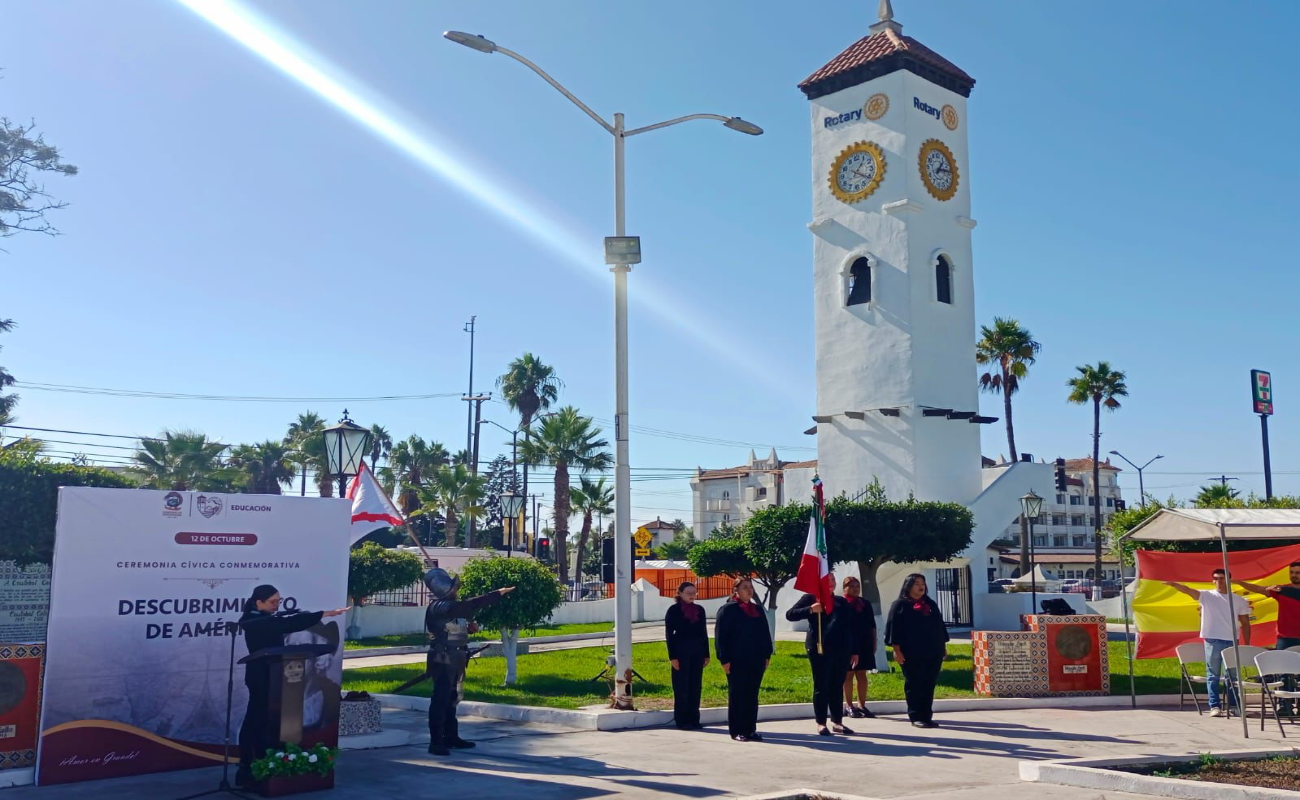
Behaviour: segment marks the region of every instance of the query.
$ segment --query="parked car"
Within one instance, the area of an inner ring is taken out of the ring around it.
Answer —
[[[1058,591],[1062,593],[1076,593],[1091,596],[1095,585],[1091,579],[1068,579],[1061,582],[1060,587]]]

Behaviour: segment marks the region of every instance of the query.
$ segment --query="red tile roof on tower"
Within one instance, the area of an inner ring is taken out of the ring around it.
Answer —
[[[1065,469],[1070,472],[1075,471],[1091,471],[1093,467],[1093,459],[1089,457],[1075,459],[1067,459],[1065,462]],[[1122,471],[1122,469],[1111,464],[1108,459],[1100,463],[1099,467],[1101,470]]]
[[[901,69],[905,69],[968,98],[975,83],[974,79],[954,64],[913,38],[887,28],[860,39],[799,84],[800,88],[811,100]]]

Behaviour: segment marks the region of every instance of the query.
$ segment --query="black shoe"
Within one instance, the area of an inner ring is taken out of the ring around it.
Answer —
[[[457,737],[457,738],[447,743],[447,746],[452,749],[470,749],[475,747],[477,743]]]
[[[756,732],[748,736],[749,741],[761,742],[764,741],[763,737],[760,733]]]
[[[820,726],[817,733],[821,736],[831,736],[832,734],[828,728],[824,726]]]
[[[841,724],[836,724],[834,732],[841,735],[853,735],[855,732],[851,729]]]
[[[450,751],[446,746],[431,744],[428,749],[428,753],[432,755],[442,756],[446,756],[450,755]]]
[[[853,718],[862,718],[866,716],[863,709],[861,709],[855,706],[846,706],[845,714]]]
[[[733,741],[742,742],[748,742],[749,738],[744,735],[736,735],[732,736]]]
[[[929,729],[937,728],[939,727],[938,723],[931,721],[913,721],[912,724],[915,727]]]
[[[871,718],[875,718],[874,713],[869,710],[865,705],[864,705],[855,711],[853,717]]]

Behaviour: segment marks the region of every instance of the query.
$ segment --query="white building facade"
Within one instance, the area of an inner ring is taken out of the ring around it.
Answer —
[[[722,524],[738,525],[762,508],[781,505],[789,500],[806,501],[811,498],[811,481],[816,468],[817,461],[781,461],[773,448],[767,457],[760,459],[751,451],[747,463],[736,467],[721,469],[698,469],[690,482],[693,498],[693,524],[697,539],[709,538]]]

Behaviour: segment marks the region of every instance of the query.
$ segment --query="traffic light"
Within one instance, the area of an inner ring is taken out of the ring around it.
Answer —
[[[551,542],[549,537],[539,537],[536,541],[536,558],[541,561],[549,561],[550,557],[550,548]]]
[[[601,578],[603,583],[610,584],[615,583],[615,560],[614,539],[612,536],[608,536],[602,540]]]
[[[1057,492],[1063,494],[1067,493],[1067,477],[1065,467],[1065,461],[1062,457],[1055,460],[1055,481]]]

